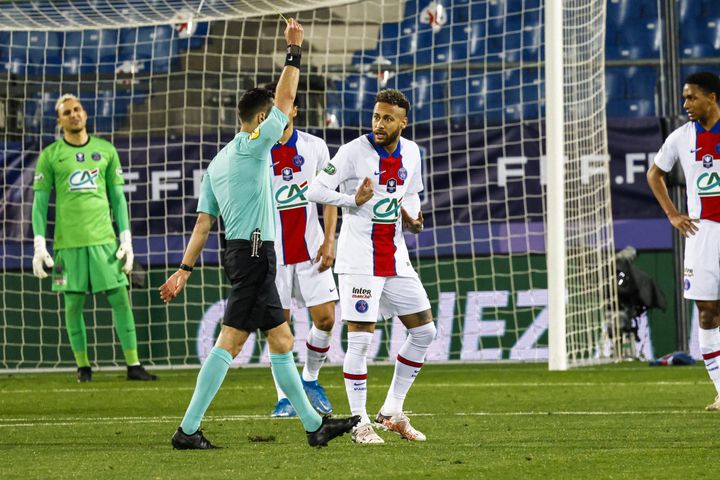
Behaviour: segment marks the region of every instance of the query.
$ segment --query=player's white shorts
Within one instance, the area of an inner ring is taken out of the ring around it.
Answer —
[[[290,309],[292,298],[298,307],[311,307],[338,300],[338,294],[331,268],[319,273],[319,263],[314,263],[310,261],[289,265],[278,265],[275,282],[283,309]]]
[[[683,284],[685,299],[712,301],[720,299],[720,223],[701,219],[697,225],[698,231],[686,239],[684,261],[684,279]]]
[[[357,322],[377,322],[379,313],[385,318],[389,318],[395,315],[405,315],[422,312],[431,308],[427,294],[418,277],[384,277],[367,275],[347,274],[339,274],[340,300],[342,319]]]

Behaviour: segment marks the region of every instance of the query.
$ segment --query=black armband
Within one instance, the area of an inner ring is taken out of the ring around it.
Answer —
[[[183,270],[188,272],[192,272],[194,267],[189,266],[185,264],[181,263],[179,267],[180,270]]]
[[[296,68],[300,69],[300,63],[302,54],[300,46],[296,45],[287,45],[287,53],[285,62],[285,66],[292,66]]]

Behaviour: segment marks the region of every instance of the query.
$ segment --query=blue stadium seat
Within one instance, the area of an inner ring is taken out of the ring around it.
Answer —
[[[374,106],[374,98],[378,91],[378,82],[377,78],[366,75],[358,75],[354,74],[349,76],[342,82],[338,82],[337,86],[340,92],[342,100],[342,126],[370,126],[371,122],[371,117]]]
[[[720,73],[720,60],[716,64],[702,64],[684,65],[681,69],[681,73],[680,82],[684,83],[685,80],[690,74],[702,71],[708,71],[718,73]]]
[[[160,25],[162,26],[143,27],[128,29],[122,29],[120,35],[120,47],[119,62],[131,61],[142,65],[141,72],[163,73],[169,71],[172,63],[177,57],[179,47],[172,27]]]
[[[658,4],[658,0],[643,0],[639,2],[641,5],[641,17],[646,20],[655,21],[659,18]]]
[[[709,17],[716,18],[720,17],[720,3],[716,0],[702,0],[702,17]]]
[[[10,32],[0,32],[0,67],[5,69],[8,64],[10,57]]]
[[[542,42],[542,31],[541,16],[539,11],[528,11],[520,15],[509,15],[505,23],[505,32],[501,40],[504,44],[503,55],[505,61],[516,62],[521,60],[532,61],[538,61]]]
[[[606,67],[605,72],[605,88],[608,101],[618,100],[622,100],[626,98],[626,68],[610,67]]]
[[[15,31],[10,33],[9,38],[10,49],[7,66],[11,73],[18,75],[29,75],[38,76],[44,74],[56,74],[60,72],[62,60],[62,38],[60,32],[41,32],[37,31],[25,32]]]
[[[648,100],[654,103],[658,79],[658,73],[655,67],[630,67],[626,69],[626,90],[628,98]]]
[[[619,30],[627,25],[636,25],[638,20],[641,16],[643,3],[639,0],[608,0],[607,5],[607,23],[615,25]]]
[[[63,70],[69,73],[86,72],[114,73],[117,65],[118,49],[118,30],[105,29],[101,30],[86,30],[75,32],[67,32],[65,39],[65,47],[63,53]]]
[[[97,97],[93,99],[82,100],[88,115],[88,128],[93,133],[110,133],[119,128],[121,124],[127,116],[129,104],[129,99],[122,94],[121,91],[105,90],[101,90],[97,92]]]
[[[655,106],[654,101],[642,99],[624,99],[609,101],[607,105],[607,117],[648,117],[655,116]]]
[[[447,80],[447,75],[445,71],[437,71],[432,73],[426,70],[417,70],[419,71],[402,73],[387,82],[387,88],[395,88],[401,90],[409,100],[411,107],[409,117],[410,123],[418,123],[441,119],[446,116],[445,103],[446,96],[445,91]]]
[[[679,19],[681,24],[685,22],[689,19],[697,19],[702,16],[703,4],[703,0],[679,0]]]
[[[680,26],[680,49],[682,57],[695,59],[700,58],[712,58],[720,56],[720,17],[716,18],[697,18],[694,22],[689,18]]]
[[[618,33],[618,39],[620,54],[621,58],[628,59],[659,58],[661,41],[661,29],[659,23],[655,22],[643,22],[633,25],[626,25],[625,28],[619,28]]]
[[[24,101],[24,123],[25,129],[29,131],[47,134],[54,134],[57,128],[57,119],[54,108],[54,105],[57,98],[52,94],[48,92],[36,92]]]

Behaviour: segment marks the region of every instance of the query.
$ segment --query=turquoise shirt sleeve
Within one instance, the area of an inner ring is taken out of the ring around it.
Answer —
[[[288,123],[288,117],[279,109],[273,106],[269,115],[247,138],[247,152],[263,161],[267,161],[267,155],[270,150],[281,137]]]
[[[206,213],[216,217],[220,217],[219,205],[212,189],[210,178],[207,172],[203,176],[201,183],[200,194],[196,211]]]

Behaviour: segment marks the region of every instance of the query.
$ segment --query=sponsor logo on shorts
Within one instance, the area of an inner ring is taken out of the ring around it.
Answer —
[[[356,312],[363,313],[367,312],[368,308],[369,308],[368,303],[364,300],[358,300],[355,305]]]
[[[371,298],[372,298],[372,293],[370,289],[366,289],[354,287],[352,289],[352,298],[366,299]]]
[[[328,165],[322,170],[329,175],[334,175],[336,172],[336,168],[332,163],[328,163]]]
[[[377,202],[373,207],[373,211],[374,217],[370,220],[374,223],[394,223],[399,219],[402,205],[402,198],[399,199],[395,198],[386,198]],[[388,181],[388,192],[390,192],[389,185]]]
[[[684,290],[687,291],[690,289],[691,285],[690,279],[686,278],[684,280]]]
[[[713,165],[713,159],[712,155],[708,154],[707,154],[702,157],[703,168],[711,168]]]
[[[406,180],[407,176],[407,170],[403,167],[401,167],[398,171],[398,176],[400,180]]]
[[[697,177],[696,181],[696,185],[698,189],[698,196],[720,196],[720,174],[717,172],[704,172]]]
[[[101,154],[97,152],[93,152],[91,155],[92,160],[96,161],[100,161],[102,158]]]
[[[689,277],[693,277],[693,269],[689,268],[685,268],[684,271],[684,277],[691,278]]]
[[[305,163],[304,157],[300,155],[296,155],[292,160],[294,165],[300,167]]]
[[[99,169],[86,170],[81,169],[73,172],[70,176],[69,181],[70,191],[93,191],[97,190],[97,186],[96,182],[98,175]]]

